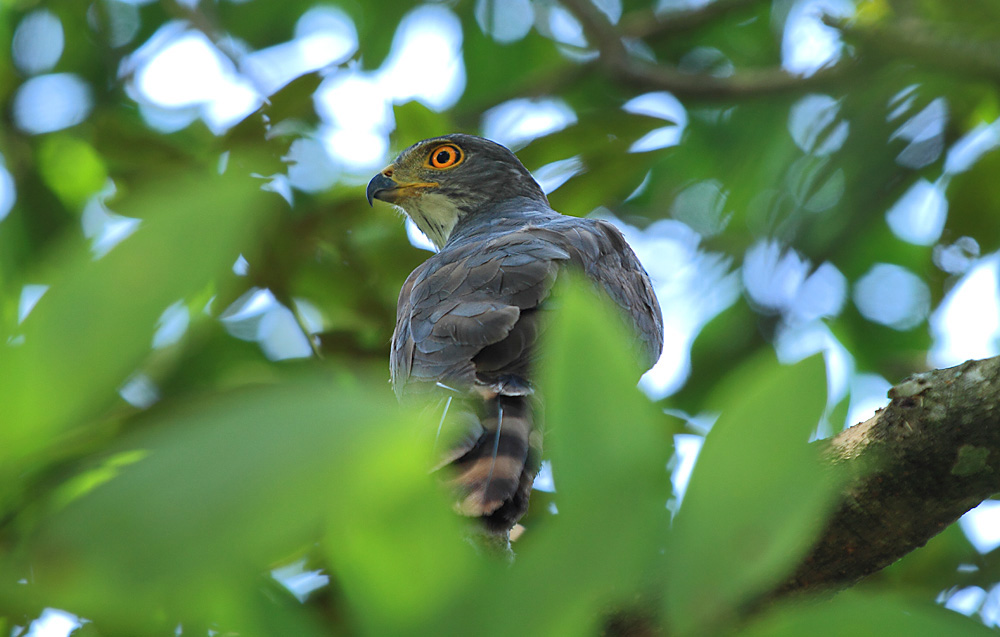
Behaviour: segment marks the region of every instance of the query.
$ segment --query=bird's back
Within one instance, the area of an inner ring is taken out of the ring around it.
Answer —
[[[662,319],[648,276],[618,230],[608,222],[564,216],[536,201],[510,200],[473,223],[459,224],[442,249],[411,273],[400,293],[391,358],[393,384],[398,392],[444,387],[467,405],[451,414],[465,422],[445,453],[444,460],[452,465],[456,485],[462,493],[460,508],[465,514],[483,516],[490,529],[506,531],[523,514],[539,460],[540,440],[531,405],[533,360],[544,323],[544,308],[558,277],[568,267],[584,273],[621,308],[627,323],[631,323],[649,365],[656,360],[662,345]]]

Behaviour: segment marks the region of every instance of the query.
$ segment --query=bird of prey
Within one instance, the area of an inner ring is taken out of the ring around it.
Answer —
[[[401,153],[392,163],[372,178],[366,190],[370,205],[376,198],[399,207],[439,250],[411,273],[403,285],[398,300],[396,325],[391,345],[391,379],[397,395],[428,389],[461,398],[468,407],[457,411],[459,433],[442,457],[441,467],[449,464],[460,513],[481,518],[488,532],[504,536],[526,511],[531,487],[540,464],[541,435],[533,414],[533,364],[547,300],[559,275],[571,267],[583,273],[618,306],[636,336],[647,368],[658,358],[662,347],[662,316],[647,274],[617,228],[605,221],[565,216],[553,210],[540,186],[513,153],[504,146],[479,137],[455,133],[418,142]]]

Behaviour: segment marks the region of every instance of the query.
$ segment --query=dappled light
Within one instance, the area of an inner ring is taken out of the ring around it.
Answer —
[[[313,354],[307,336],[291,310],[278,302],[269,290],[256,288],[248,291],[223,312],[219,317],[230,334],[239,339],[258,343],[267,357],[272,360],[309,357]],[[310,334],[320,330],[312,314],[313,321],[306,325],[310,330]]]
[[[935,341],[928,357],[932,364],[943,366],[953,365],[969,358],[1000,354],[1000,302],[997,292],[1000,287],[1000,255],[995,253],[978,261],[967,269],[965,274],[948,293],[932,316],[930,322]]]
[[[877,263],[857,281],[854,290],[854,302],[863,316],[872,321],[900,330],[912,329],[924,321],[930,311],[930,292],[926,284],[917,275],[905,268],[893,264]]]
[[[551,99],[516,99],[496,106],[484,113],[482,126],[484,136],[515,149],[536,138],[559,131],[576,122],[576,116],[570,107],[561,100]]]
[[[805,96],[793,105],[789,112],[789,130],[796,144],[803,152],[820,156],[828,155],[839,150],[843,145],[849,132],[849,123],[838,119],[840,104],[830,96],[814,94]]]
[[[91,86],[72,73],[56,73],[33,77],[22,84],[15,95],[13,105],[13,114],[16,125],[27,133],[35,134],[48,133],[64,129],[83,122],[89,116],[92,106]]]
[[[781,46],[782,52],[782,66],[791,73],[810,75],[822,68],[837,62],[840,58],[843,44],[839,34],[836,30],[822,23],[821,18],[824,15],[843,17],[850,16],[853,10],[852,3],[847,0],[795,0],[790,9],[785,24]]]
[[[910,188],[886,213],[886,220],[893,232],[902,240],[918,245],[932,245],[938,241],[945,225],[948,204],[944,194],[944,184],[940,182],[934,184],[924,179],[915,182]]]
[[[18,25],[11,43],[11,50],[13,61],[18,70],[27,75],[32,75],[49,71],[54,67],[63,53],[64,45],[64,35],[61,22],[51,11],[40,9],[25,16]]]

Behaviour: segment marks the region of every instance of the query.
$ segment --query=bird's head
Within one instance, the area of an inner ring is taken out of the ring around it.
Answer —
[[[388,202],[400,208],[414,221],[418,228],[440,248],[445,244],[460,219],[469,215],[489,214],[492,203],[517,197],[526,197],[547,203],[546,197],[535,180],[512,152],[500,144],[474,136],[459,133],[421,141],[408,148],[369,182],[366,194],[370,204],[376,199]]]

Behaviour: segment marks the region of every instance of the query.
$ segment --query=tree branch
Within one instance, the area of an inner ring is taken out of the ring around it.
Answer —
[[[733,12],[762,2],[762,0],[716,0],[695,9],[678,10],[663,14],[653,9],[643,9],[634,11],[622,17],[619,26],[622,36],[642,39],[667,35],[694,29]]]
[[[728,77],[685,73],[667,65],[652,63],[629,54],[620,34],[606,16],[589,0],[561,0],[562,4],[580,21],[589,42],[599,50],[599,62],[610,76],[621,82],[638,86],[645,90],[663,90],[692,97],[715,98],[741,97],[777,93],[792,90],[813,90],[840,80],[851,65],[845,62],[824,69],[810,76],[791,75],[779,67],[740,72]],[[731,0],[719,9],[726,11],[748,3]],[[650,34],[660,28],[671,28],[654,24],[650,28]],[[697,22],[703,18],[688,17]],[[709,17],[717,15],[714,11]]]
[[[842,432],[828,442],[827,457],[856,476],[844,491],[844,498],[812,550],[793,575],[771,594],[770,598],[792,594],[844,588],[885,567],[925,543],[973,507],[1000,490],[1000,356],[912,376],[889,391],[890,404],[867,421]]]
[[[933,68],[958,73],[965,77],[980,77],[1000,84],[1000,42],[983,40],[961,35],[947,35],[942,27],[932,27],[921,21],[913,18],[870,25],[855,24],[847,20],[824,15],[823,20],[825,24],[841,31],[847,39],[857,42],[868,50],[882,53],[889,57],[913,59]]]

